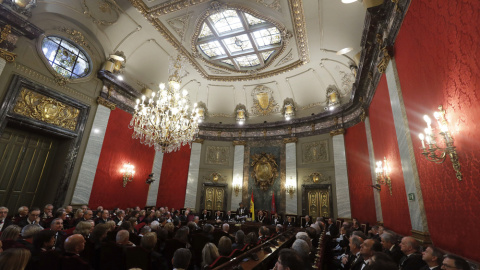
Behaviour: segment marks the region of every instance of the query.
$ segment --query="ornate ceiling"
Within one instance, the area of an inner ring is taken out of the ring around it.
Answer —
[[[186,75],[182,80],[182,87],[189,90],[191,101],[205,104],[207,111],[207,117],[201,127],[200,137],[221,137],[229,132],[228,138],[233,139],[254,132],[264,136],[273,135],[283,137],[302,131],[307,134],[320,130],[327,131],[341,127],[349,120],[361,118],[369,101],[368,85],[376,84],[378,74],[372,67],[377,60],[379,48],[369,49],[375,41],[375,34],[383,30],[386,34],[392,26],[384,23],[388,20],[402,21],[402,11],[395,15],[393,4],[388,1],[382,6],[367,10],[360,1],[345,5],[339,0],[172,0],[75,0],[59,1],[47,0],[38,3],[33,15],[49,15],[55,13],[72,21],[79,31],[95,37],[95,41],[102,47],[105,58],[117,51],[122,51],[127,58],[123,73],[124,81],[120,82],[111,74],[101,71],[98,76],[111,86],[108,94],[101,94],[130,112],[135,100],[145,88],[157,90],[159,82],[167,82],[169,61],[179,53],[186,58]],[[228,9],[242,11],[269,22],[279,29],[282,37],[281,47],[268,63],[257,68],[246,69],[234,69],[210,63],[195,44],[203,22],[210,15]],[[326,110],[328,89],[337,89],[340,106],[332,111]],[[238,127],[235,123],[234,109],[239,105],[245,107],[248,118],[244,126]],[[282,115],[285,100],[293,101],[296,109],[294,118],[288,122]],[[352,50],[345,54],[338,56],[337,51],[348,47]],[[393,44],[396,29],[387,43]],[[366,84],[362,80],[372,80]]]

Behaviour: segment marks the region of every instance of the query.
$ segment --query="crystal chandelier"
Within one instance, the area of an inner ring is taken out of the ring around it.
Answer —
[[[177,151],[182,145],[191,144],[198,132],[198,113],[197,104],[195,103],[192,110],[189,110],[188,90],[180,90],[181,78],[185,75],[180,54],[169,69],[170,73],[168,88],[163,82],[159,86],[160,90],[152,93],[150,99],[143,95],[141,99],[137,99],[134,113],[131,121],[128,127],[134,130],[132,137],[136,139],[140,139],[140,143],[150,146],[154,146],[156,151],[169,152]]]

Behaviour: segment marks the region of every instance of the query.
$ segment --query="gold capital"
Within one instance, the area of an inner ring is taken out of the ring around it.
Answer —
[[[245,141],[233,141],[233,145],[245,145],[248,143]]]
[[[338,135],[343,134],[345,133],[345,129],[341,128],[342,129],[338,129],[336,130],[330,131],[330,136],[334,136]]]
[[[284,144],[291,143],[295,143],[299,140],[298,139],[297,137],[290,137],[288,138],[284,138],[283,140]]]
[[[116,105],[113,103],[109,101],[108,101],[102,97],[98,96],[100,97],[97,97],[97,103],[106,107],[110,109],[110,110],[114,110],[116,109]]]

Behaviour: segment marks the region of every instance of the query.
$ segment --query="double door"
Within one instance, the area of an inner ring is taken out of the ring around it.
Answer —
[[[205,209],[214,210],[214,211],[218,210],[223,211],[225,199],[225,188],[223,187],[218,187],[208,186],[206,187],[205,188]]]
[[[308,215],[314,218],[319,217],[324,217],[326,218],[331,217],[330,200],[330,193],[328,189],[311,189],[307,191],[308,197]]]

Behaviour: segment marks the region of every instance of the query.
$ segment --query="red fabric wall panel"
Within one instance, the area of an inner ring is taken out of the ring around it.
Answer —
[[[396,134],[386,79],[384,74],[380,81],[370,107],[369,112],[375,160],[376,161],[383,160],[385,156],[388,161],[391,171],[390,175],[392,183],[392,196],[390,194],[387,186],[383,186],[380,194],[382,209],[383,221],[385,226],[403,235],[411,235],[411,225],[403,174]]]
[[[181,149],[175,152],[164,154],[158,194],[157,201],[157,206],[167,206],[171,208],[179,209],[184,207],[186,189],[188,174],[191,150],[190,146],[186,145],[181,147]]]
[[[480,221],[480,182],[478,178],[480,174],[480,119],[480,67],[479,63],[480,55],[480,1],[457,1],[449,5],[441,1],[414,0],[411,4],[395,45],[396,62],[413,142],[430,234],[434,244],[444,249],[480,262],[480,230],[476,229]],[[440,103],[444,106],[452,135],[455,141],[463,175],[463,181],[458,181],[449,158],[441,165],[427,161],[421,154],[418,134],[427,126],[421,117],[425,114],[432,115]]]
[[[138,206],[145,207],[148,190],[148,186],[144,181],[152,171],[153,162],[155,154],[154,149],[144,145],[140,144],[139,140],[132,139],[132,130],[127,128],[132,116],[128,113],[117,108],[111,112],[106,131],[91,193],[89,204],[90,208],[95,208],[100,205],[107,209],[133,207]],[[127,183],[125,189],[123,186],[121,170],[124,164],[129,162],[135,166],[135,170],[134,181]]]
[[[367,141],[366,135],[365,124],[362,122],[346,130],[345,137],[346,156],[349,186],[350,198],[352,217],[357,219],[361,222],[367,222],[371,224],[377,224],[373,190],[371,186],[372,182]]]

